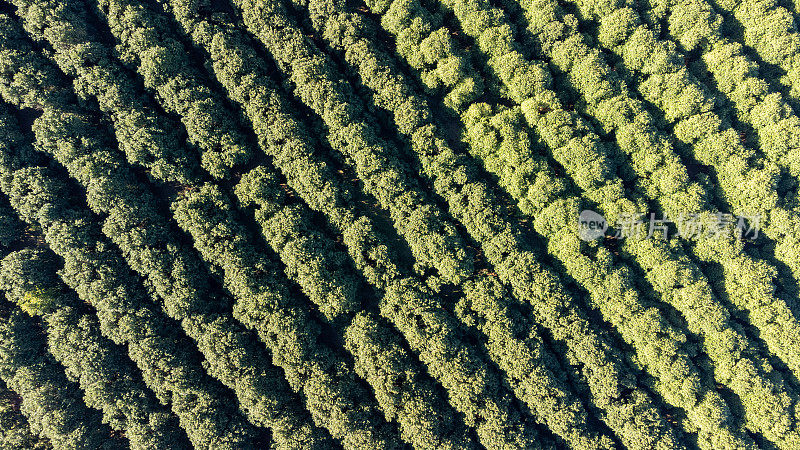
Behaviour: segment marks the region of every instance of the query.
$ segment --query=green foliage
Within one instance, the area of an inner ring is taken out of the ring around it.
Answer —
[[[109,115],[120,148],[131,162],[144,165],[157,177],[164,177],[181,182],[193,177],[197,164],[180,145],[182,136],[180,128],[163,116],[153,114],[155,104],[144,95],[138,83],[114,57],[113,50],[106,46],[87,23],[85,2],[64,2],[53,0],[21,0],[14,3],[26,29],[36,40],[48,42],[55,51],[54,60],[63,71],[76,79],[71,85],[48,84],[49,90],[28,89],[24,95],[29,96],[27,103],[33,106],[59,102],[74,95],[71,88],[81,96],[96,99],[100,108]],[[21,95],[14,86],[41,82],[42,70],[56,77],[54,69],[35,61],[23,65],[17,59],[13,73],[15,82],[10,85],[14,98]],[[32,48],[18,36],[14,37],[6,31],[4,47],[19,50]],[[2,27],[12,27],[11,22],[4,18]],[[10,60],[0,60],[0,67]]]
[[[706,68],[700,78],[711,77],[714,84],[705,84],[684,66],[674,63],[655,74],[633,55],[633,51],[652,54],[655,61],[679,61],[687,59],[670,41],[658,41],[658,35],[638,18],[635,10],[629,7],[618,18],[639,26],[630,28],[631,40],[615,42],[600,41],[602,45],[620,57],[627,66],[643,76],[637,88],[643,97],[657,105],[674,128],[675,136],[685,144],[684,150],[701,162],[714,168],[725,199],[737,210],[758,211],[771,222],[765,223],[762,231],[776,243],[775,257],[796,274],[798,265],[795,236],[790,230],[796,222],[796,201],[785,202],[789,210],[779,206],[776,190],[779,170],[787,170],[794,175],[793,161],[781,154],[792,145],[792,125],[796,120],[786,115],[790,108],[783,101],[780,94],[770,93],[766,82],[758,79],[758,66],[748,58],[739,43],[731,42],[720,27],[720,17],[713,6],[704,2],[685,2],[650,11],[652,17],[669,17],[669,32],[688,49],[698,49]],[[786,285],[770,264],[750,258],[737,243],[713,241],[699,243],[692,251],[700,261],[710,265],[721,264],[726,275],[722,284],[733,301],[732,314],[749,311],[749,319],[760,331],[758,337],[796,373],[796,362],[792,351],[785,347],[787,336],[797,335],[797,323],[787,304],[775,287],[775,282]],[[791,423],[791,414],[780,399],[785,390],[776,387],[774,395],[758,394],[755,385],[733,385],[744,401],[745,408],[752,411],[747,426],[766,433],[773,439],[789,445],[797,440],[797,430],[791,426],[772,427],[776,420],[773,414],[783,410],[781,423]],[[714,86],[728,96],[739,119],[750,124],[763,140],[762,153],[744,142],[745,134],[734,129],[726,120],[727,111],[716,104],[708,86]],[[734,376],[726,368],[715,371],[719,380],[729,385],[761,365],[756,356],[750,356],[751,361],[739,363],[740,375]],[[718,309],[705,320],[696,321],[715,341],[724,329],[718,322]],[[737,349],[723,355],[708,349],[720,366],[727,367],[742,356]],[[756,399],[765,395],[771,398],[772,408],[762,409],[763,402]],[[689,317],[693,317],[697,307],[680,309]],[[608,19],[594,16],[605,27],[612,27]],[[772,109],[779,114],[757,116],[758,112]],[[692,296],[674,295],[686,303]],[[662,288],[672,297],[674,288]],[[580,4],[585,11],[591,10],[592,6]],[[776,146],[771,135],[783,142]],[[767,366],[763,378],[773,370]],[[753,30],[752,21],[744,27]],[[694,280],[679,285],[693,285]],[[700,296],[711,297],[709,292]]]
[[[165,318],[150,300],[139,281],[112,244],[101,233],[95,217],[70,196],[67,187],[47,169],[42,167],[24,167],[14,170],[11,166],[0,167],[3,177],[0,186],[19,216],[26,222],[39,224],[48,246],[65,261],[60,276],[81,299],[96,308],[103,335],[118,344],[126,344],[129,356],[140,369],[148,386],[163,403],[168,401],[195,446],[230,446],[246,448],[251,444],[254,432],[202,368],[190,342],[177,331],[178,327]],[[19,141],[20,130],[11,127],[12,118],[3,110],[4,143]],[[67,130],[75,132],[93,128],[86,126]],[[4,151],[15,152],[14,147],[5,147]],[[69,127],[69,120],[58,125]],[[61,146],[62,151],[73,147]]]
[[[363,82],[372,88],[376,98],[376,103],[394,113],[396,127],[403,133],[412,134],[411,130],[416,130],[410,137],[411,147],[420,158],[427,175],[433,178],[442,177],[450,178],[448,183],[437,184],[434,180],[434,185],[444,197],[451,201],[451,212],[460,219],[459,212],[468,214],[469,209],[478,210],[476,199],[484,200],[479,196],[475,199],[474,190],[470,198],[470,208],[464,211],[462,206],[454,200],[461,196],[457,189],[449,188],[455,184],[475,183],[473,176],[474,171],[461,161],[449,166],[442,164],[436,165],[437,161],[426,160],[425,155],[453,151],[446,148],[446,144],[435,136],[437,132],[422,106],[410,111],[392,103],[395,98],[414,98],[413,92],[384,55],[374,47],[368,52],[362,51],[356,55],[348,50],[361,44],[361,48],[366,48],[366,43],[356,43],[361,34],[366,35],[365,41],[371,41],[368,31],[352,28],[346,35],[351,41],[340,44],[342,50],[347,49],[344,56],[352,66],[356,68]],[[519,54],[509,53],[511,46],[503,47],[503,41],[500,37],[505,36],[510,39],[510,28],[506,25],[496,28],[497,35],[483,35],[487,40],[487,45],[496,45],[489,57],[496,57],[499,76],[508,79],[510,91],[514,99],[524,99],[536,86],[544,81],[546,77],[537,72],[538,68],[521,60]],[[558,414],[546,408],[543,399],[521,395],[533,410],[545,412],[543,420],[553,427],[563,426],[566,414]],[[580,446],[597,445],[596,441],[590,444],[591,440],[574,431],[573,427],[556,428],[561,435],[568,439],[574,439]],[[489,239],[484,240],[485,231],[478,227],[472,228],[469,222],[462,219],[468,230],[479,242],[488,244]],[[502,231],[508,234],[502,237],[511,238],[513,242],[518,239],[508,225],[496,225],[498,221],[503,224],[503,219],[497,218],[493,225],[500,227],[509,227]],[[491,12],[486,12],[486,15],[479,15],[474,19],[489,23],[498,18]],[[519,240],[510,246],[507,240],[503,246],[518,251]],[[329,16],[316,17],[312,14],[312,21],[329,20]],[[578,259],[571,262],[576,266],[585,265],[585,261]],[[483,32],[485,26],[474,26],[477,33]],[[374,59],[370,64],[366,64],[365,54]],[[579,414],[566,420],[581,421]],[[511,279],[517,278],[501,273],[501,278]],[[323,25],[319,24],[315,26],[321,34]],[[494,203],[486,197],[486,202],[481,206]],[[500,365],[509,372],[511,367],[506,367],[504,362]],[[381,63],[385,66],[384,70],[376,69]],[[406,120],[416,125],[406,127]],[[491,195],[488,190],[480,193],[487,196]],[[325,29],[336,29],[328,24]],[[653,342],[647,343],[654,347],[658,345]],[[459,170],[452,170],[453,166],[459,167]],[[487,330],[500,331],[496,328]],[[452,205],[458,204],[458,209]],[[573,217],[578,215],[576,210]],[[430,165],[436,168],[431,170]],[[616,423],[621,427],[621,422]]]
[[[0,205],[0,246],[7,247],[19,239],[24,231],[24,227],[18,219],[12,209],[6,205]]]
[[[235,190],[240,202],[246,205],[257,204],[255,218],[261,228],[262,234],[284,264],[287,275],[298,283],[306,294],[328,320],[335,320],[345,315],[351,315],[361,307],[356,295],[359,285],[352,273],[353,269],[348,262],[348,255],[336,247],[335,242],[313,227],[313,219],[303,204],[292,204],[273,175],[261,166],[244,175]]]
[[[187,48],[179,41],[169,36],[170,26],[163,17],[153,14],[144,3],[123,0],[99,0],[85,2],[94,4],[100,14],[107,22],[111,32],[119,42],[115,49],[123,63],[129,68],[137,71],[143,79],[145,86],[157,92],[161,106],[168,111],[179,115],[189,142],[201,150],[201,166],[215,177],[225,177],[238,165],[247,163],[252,155],[236,119],[236,114],[225,107],[225,101],[210,88],[206,79],[189,61]],[[86,20],[85,14],[81,19]]]
[[[51,125],[57,131],[49,132],[42,148],[58,149],[58,140],[65,140],[67,133],[75,134],[73,153],[60,154],[60,161],[87,186],[89,204],[96,212],[108,215],[104,223],[104,231],[119,247],[131,267],[149,280],[164,303],[164,309],[171,317],[182,321],[183,327],[196,342],[211,365],[211,372],[234,390],[251,418],[256,424],[282,427],[281,436],[292,436],[291,440],[302,442],[306,439],[324,441],[317,431],[312,430],[307,415],[297,408],[288,405],[296,402],[281,374],[268,364],[268,354],[254,343],[254,338],[242,326],[219,312],[231,300],[211,292],[207,278],[203,278],[202,262],[186,248],[169,228],[167,219],[156,209],[157,202],[146,186],[138,182],[134,173],[116,153],[99,151],[99,147],[113,148],[113,143],[87,123],[94,118],[88,114],[73,113],[65,116],[74,119],[65,131],[63,121],[54,120],[49,110],[43,117],[50,119],[43,128]],[[228,355],[244,352],[240,360],[232,360]],[[47,89],[47,83],[29,87],[43,91]],[[47,68],[47,61],[40,57],[39,64]],[[275,405],[270,411],[264,404]]]
[[[225,3],[208,0],[12,0],[0,16],[0,188],[11,204],[0,209],[0,287],[8,301],[0,306],[0,448],[44,448],[477,448],[799,448],[800,356],[800,306],[800,141],[797,3],[743,1],[467,0],[233,0]],[[588,208],[613,221],[626,212],[653,212],[670,220],[689,213],[761,214],[761,237],[753,242],[734,238],[580,240],[574,220]]]
[[[272,140],[289,152],[283,154],[284,165],[280,166],[310,205],[320,208],[331,218],[345,220],[336,224],[344,233],[344,241],[351,255],[356,255],[360,270],[377,286],[384,286],[383,278],[375,279],[375,268],[388,277],[397,270],[385,260],[386,245],[372,243],[374,231],[364,234],[365,216],[358,220],[345,206],[349,201],[349,195],[338,185],[325,184],[316,190],[309,182],[326,180],[311,176],[315,170],[329,170],[301,151],[309,138],[284,111],[283,100],[263,89],[272,84],[269,79],[237,78],[236,68],[254,64],[237,64],[242,58],[244,49],[252,59],[253,49],[233,29],[220,27],[199,27],[190,14],[176,5],[175,10],[183,12],[178,17],[187,30],[194,30],[194,39],[199,42],[217,41],[210,51],[216,62],[217,75],[231,94],[249,92],[249,101],[244,105],[261,138]],[[344,271],[353,269],[341,266],[345,254],[338,254],[331,243],[309,227],[307,215],[298,204],[286,209],[287,195],[277,184],[277,177],[261,165],[244,176],[234,190],[243,204],[256,206],[256,217],[263,233],[288,268],[299,267],[294,276],[310,299],[319,306],[348,304],[343,302],[325,303],[325,297],[336,300],[335,294],[345,288],[350,294],[344,298],[353,303],[353,277]],[[429,383],[422,380],[419,386],[404,385],[398,393],[388,391],[383,378],[368,374],[381,369],[381,362],[368,354],[356,352],[356,368],[375,390],[381,407],[389,417],[398,420],[404,437],[422,447],[463,447],[467,444],[461,432],[452,432],[459,425],[447,417],[448,409]],[[387,348],[385,344],[375,349],[380,355],[393,354],[404,362],[407,371],[414,370],[414,359],[401,348]],[[337,305],[338,310],[322,309],[333,313],[326,316],[341,323],[351,308],[343,309]],[[279,114],[285,121],[263,122],[264,115],[254,112],[268,107],[272,114]],[[298,172],[287,157],[302,154],[298,162],[305,163]],[[363,319],[382,333],[390,336],[392,332],[370,319]],[[355,332],[353,327],[365,326],[357,319],[346,327],[346,335]],[[271,152],[278,148],[263,145],[264,151]],[[217,32],[212,40],[206,32],[210,30]],[[368,253],[374,262],[362,261]],[[324,202],[330,195],[336,196],[332,202]],[[263,63],[257,61],[256,66],[263,71]],[[291,136],[289,140],[277,140],[283,136]],[[437,422],[451,424],[447,426],[436,425]],[[308,269],[317,266],[316,272]]]
[[[87,406],[103,411],[103,418],[113,429],[124,432],[132,448],[145,449],[156,447],[190,448],[188,440],[179,429],[177,418],[164,409],[145,385],[135,365],[127,358],[123,349],[101,336],[97,320],[57,278],[55,269],[58,265],[54,258],[43,251],[27,249],[11,253],[3,259],[0,269],[0,285],[10,300],[18,303],[21,309],[31,315],[42,316],[49,351],[66,369],[67,377],[81,386]]]
[[[48,439],[37,436],[31,429],[29,422],[20,412],[20,405],[22,400],[17,393],[7,388],[4,383],[0,388],[0,448],[7,450],[23,449],[39,450],[52,449],[52,445]]]
[[[20,408],[27,418],[33,430],[45,437],[57,448],[94,449],[128,449],[128,443],[123,439],[111,437],[111,430],[101,422],[100,414],[87,408],[81,400],[80,390],[67,381],[63,370],[47,352],[45,344],[38,333],[38,324],[18,310],[10,310],[0,320],[0,376],[7,386],[19,394],[22,400]]]
[[[33,316],[43,314],[52,310],[54,306],[54,291],[39,288],[25,292],[25,293],[19,304],[21,310]]]
[[[377,200],[379,205],[390,212],[393,223],[407,241],[422,270],[428,267],[435,268],[441,276],[456,283],[471,274],[471,262],[464,250],[464,245],[454,226],[428,197],[416,181],[409,177],[405,165],[395,157],[398,150],[381,137],[365,115],[363,103],[359,101],[351,86],[337,77],[328,59],[316,49],[305,45],[300,30],[294,27],[289,19],[278,12],[282,7],[271,2],[250,13],[251,7],[240,4],[246,21],[297,87],[296,93],[301,100],[321,117],[329,131],[328,141],[334,149],[341,152],[351,162],[356,173],[363,182],[365,190]],[[387,91],[391,102],[413,116],[398,116],[396,122],[403,132],[410,132],[414,122],[413,115],[417,113],[413,100],[394,92]],[[362,51],[363,42],[350,48],[354,57]],[[272,15],[270,21],[281,20],[281,23],[267,23],[266,14]],[[266,7],[279,10],[264,13]],[[276,38],[274,34],[281,34],[281,39]]]
[[[574,75],[574,85],[579,88],[587,102],[588,109],[600,107],[592,114],[602,124],[617,132],[617,138],[623,150],[656,151],[669,155],[664,146],[656,144],[657,140],[647,136],[653,130],[636,123],[642,119],[630,121],[634,117],[642,117],[642,113],[627,112],[636,104],[627,99],[626,103],[607,96],[615,89],[607,81],[596,78],[597,74],[610,74],[604,69],[600,60],[585,57],[590,51],[575,46],[579,42],[574,39],[558,40],[566,37],[565,30],[569,30],[570,22],[566,19],[561,28],[549,27],[540,19],[548,15],[541,12],[553,7],[540,3],[523,3],[533,37],[537,37],[537,48],[547,49],[548,54],[561,64],[564,71]],[[559,182],[553,175],[547,176],[547,164],[530,155],[526,137],[515,133],[514,127],[509,127],[509,112],[489,112],[488,105],[473,105],[465,115],[470,144],[474,151],[488,169],[499,176],[501,184],[518,200],[523,211],[530,212],[539,217],[547,217],[550,221],[555,216],[569,218],[577,216],[577,209],[568,215],[559,214],[553,209],[555,205],[541,198],[547,189],[534,189],[535,186],[558,186]],[[647,188],[662,188],[649,194],[666,204],[669,211],[679,211],[681,207],[690,208],[697,204],[697,193],[693,198],[685,195],[690,192],[701,192],[698,186],[687,190],[685,184],[686,175],[679,172],[684,169],[675,163],[676,157],[672,155],[671,173],[677,173],[676,182],[647,185]],[[609,285],[595,285],[586,278],[588,261],[577,263],[580,259],[563,251],[576,248],[574,244],[567,246],[553,247],[562,261],[566,261],[568,270],[586,286],[597,286],[596,291],[608,295],[610,287],[623,281],[618,274],[608,278]],[[660,165],[656,162],[662,156],[655,152],[651,157],[631,154],[631,160],[635,162],[647,162],[647,166],[635,167],[636,173],[644,180],[655,178],[665,181],[666,176],[647,173]],[[566,221],[554,227],[537,220],[536,227],[548,236],[563,232]],[[689,306],[686,302],[675,306],[691,316],[700,302]],[[733,354],[723,355],[716,352],[711,353],[725,362],[741,357]],[[752,394],[751,388],[736,386],[737,391],[747,398]],[[674,381],[665,385],[668,390],[684,389],[680,383]],[[780,410],[785,417],[791,413],[780,407],[768,413],[762,412],[764,418]],[[727,371],[719,371],[718,376],[727,383],[732,382]],[[692,401],[688,405],[696,404],[700,411],[707,410],[709,404]],[[676,304],[669,289],[659,291],[667,297],[672,304]],[[660,258],[669,258],[669,250],[661,249]],[[674,370],[670,368],[664,374],[669,378],[675,377]],[[718,330],[707,327],[703,330],[718,336]],[[671,195],[676,196],[678,201],[672,203],[668,200]],[[563,30],[555,35],[549,33],[553,29]],[[696,318],[700,324],[706,323],[704,318]],[[705,421],[706,426],[716,426],[713,422]],[[710,292],[706,291],[701,297],[709,298]],[[606,98],[598,97],[597,92],[603,92]],[[652,340],[642,342],[645,346],[651,345]],[[691,271],[692,264],[683,259]],[[681,403],[687,400],[671,397]],[[594,67],[586,68],[586,63],[592,63]],[[544,207],[548,207],[545,213],[539,213]],[[531,188],[527,193],[520,187]],[[603,82],[610,86],[601,89]],[[663,187],[671,187],[670,191],[664,191]],[[619,324],[620,329],[625,329],[625,324]],[[521,129],[518,121],[515,129]],[[569,163],[574,163],[581,160],[574,159]],[[717,434],[712,439],[721,439]],[[504,135],[504,139],[499,139],[499,135]],[[534,182],[533,173],[538,178]],[[643,351],[645,355],[654,353]],[[747,404],[755,407],[755,402]],[[722,405],[718,399],[715,404]],[[604,303],[600,303],[602,312]]]
[[[195,240],[195,246],[206,261],[221,270],[223,283],[237,300],[233,310],[234,316],[259,334],[259,338],[272,350],[273,363],[284,369],[286,378],[294,390],[301,392],[314,419],[328,430],[334,438],[341,439],[348,445],[384,448],[398,445],[391,429],[371,402],[365,389],[357,383],[353,373],[321,338],[319,324],[312,320],[307,309],[279,278],[280,270],[276,263],[257,252],[253,239],[235,217],[233,207],[216,186],[208,184],[195,191],[188,193],[172,205],[178,223]]]

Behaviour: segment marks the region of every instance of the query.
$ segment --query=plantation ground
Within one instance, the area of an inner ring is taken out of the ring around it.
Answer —
[[[793,0],[571,0],[0,0],[0,449],[215,449],[473,449],[800,449],[800,115],[800,9]]]

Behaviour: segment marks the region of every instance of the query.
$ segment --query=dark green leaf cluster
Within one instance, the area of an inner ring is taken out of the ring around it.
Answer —
[[[56,448],[93,449],[128,449],[128,442],[123,438],[112,436],[110,428],[101,423],[101,414],[86,407],[81,398],[80,390],[75,388],[66,378],[63,370],[47,351],[46,344],[38,331],[39,325],[19,309],[6,307],[0,322],[0,376],[7,385],[21,396],[22,400],[20,407],[27,417],[33,431],[46,437]]]
[[[276,432],[277,437],[297,441],[325,439],[311,428],[307,414],[291,404],[296,403],[281,373],[269,364],[268,354],[254,343],[255,337],[220,311],[230,300],[214,294],[203,274],[202,262],[188,250],[156,207],[157,203],[150,191],[138,181],[134,173],[113,149],[114,143],[99,130],[85,122],[93,120],[89,114],[81,115],[77,106],[64,102],[45,105],[62,109],[53,115],[76,118],[70,129],[79,133],[74,139],[84,145],[72,147],[74,153],[65,155],[58,160],[86,186],[90,204],[97,213],[108,215],[104,223],[104,233],[118,245],[130,266],[149,280],[170,317],[180,320],[188,335],[195,339],[210,364],[212,373],[235,391],[249,417],[257,424],[285,427]],[[56,149],[69,130],[58,129],[41,145],[43,149]],[[55,80],[45,78],[47,82],[32,84],[18,90],[25,92],[45,92],[49,85],[57,85]],[[33,60],[37,67],[48,68],[48,62],[39,55],[32,54],[27,58],[17,57],[18,61]],[[62,120],[52,120],[48,123],[56,127],[63,125]],[[7,26],[5,36],[17,30]],[[15,54],[6,48],[4,55]],[[74,111],[71,115],[63,109]]]
[[[800,305],[800,125],[798,1],[412,0],[9,0],[0,13],[0,209],[0,448],[405,449],[629,448],[800,449]],[[612,234],[629,214],[647,214],[674,226],[646,238]],[[762,235],[736,237],[734,222],[715,233],[707,227],[726,212],[749,216]],[[588,241],[575,222],[589,210],[609,221],[606,236]],[[682,235],[680,223],[687,215],[699,218],[707,234]]]
[[[47,244],[65,263],[60,275],[65,282],[82,300],[95,308],[101,325],[101,332],[117,344],[126,344],[129,356],[141,370],[145,381],[161,401],[168,402],[195,446],[230,446],[246,448],[254,442],[254,432],[220,388],[203,369],[190,342],[178,332],[178,326],[166,318],[149,299],[143,287],[117,250],[101,233],[95,217],[70,196],[68,187],[44,167],[26,167],[22,163],[20,168],[0,167],[3,182],[0,186],[16,211],[23,220],[40,228]],[[11,118],[6,111],[3,120],[4,151],[15,151],[12,142],[21,142],[18,129],[14,129]]]
[[[195,191],[187,193],[173,204],[176,218],[182,228],[191,235],[203,259],[220,270],[224,284],[237,300],[233,308],[233,315],[257,333],[262,341],[272,350],[273,364],[283,368],[291,387],[301,393],[312,416],[335,437],[350,445],[377,448],[390,448],[398,446],[397,438],[369,398],[366,390],[356,382],[352,369],[346,365],[344,360],[322,341],[320,327],[297,297],[289,291],[287,284],[280,279],[280,269],[274,261],[256,251],[253,239],[235,217],[234,208],[216,186],[208,184]]]
[[[152,393],[145,385],[135,366],[127,357],[124,350],[101,335],[99,323],[89,310],[57,277],[55,270],[59,263],[53,257],[40,250],[27,249],[11,253],[3,259],[0,268],[0,286],[5,291],[7,299],[17,304],[24,310],[31,296],[40,296],[43,291],[50,297],[48,309],[36,311],[42,319],[47,337],[48,349],[55,359],[65,367],[68,378],[79,385],[84,392],[84,399],[87,405],[103,412],[103,418],[113,429],[124,432],[130,443],[131,448],[140,449],[165,448],[185,449],[191,447],[186,436],[179,428],[176,417],[159,404]]]

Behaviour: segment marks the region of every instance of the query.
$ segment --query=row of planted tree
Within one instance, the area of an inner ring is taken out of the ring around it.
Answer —
[[[796,447],[800,324],[795,317],[800,266],[797,183],[800,130],[795,83],[799,41],[791,7],[689,1],[673,3],[448,0],[444,1],[394,0],[355,5],[335,0],[235,1],[223,8],[211,1],[15,0],[0,15],[0,187],[12,208],[4,212],[0,370],[7,414],[0,417],[4,441],[44,447],[249,448],[271,442],[281,448],[473,448],[534,448],[565,444],[575,448],[715,448]],[[582,241],[574,229],[579,212],[586,208],[612,219],[630,211],[676,217],[684,212],[759,214],[764,235],[756,246],[734,239]]]

